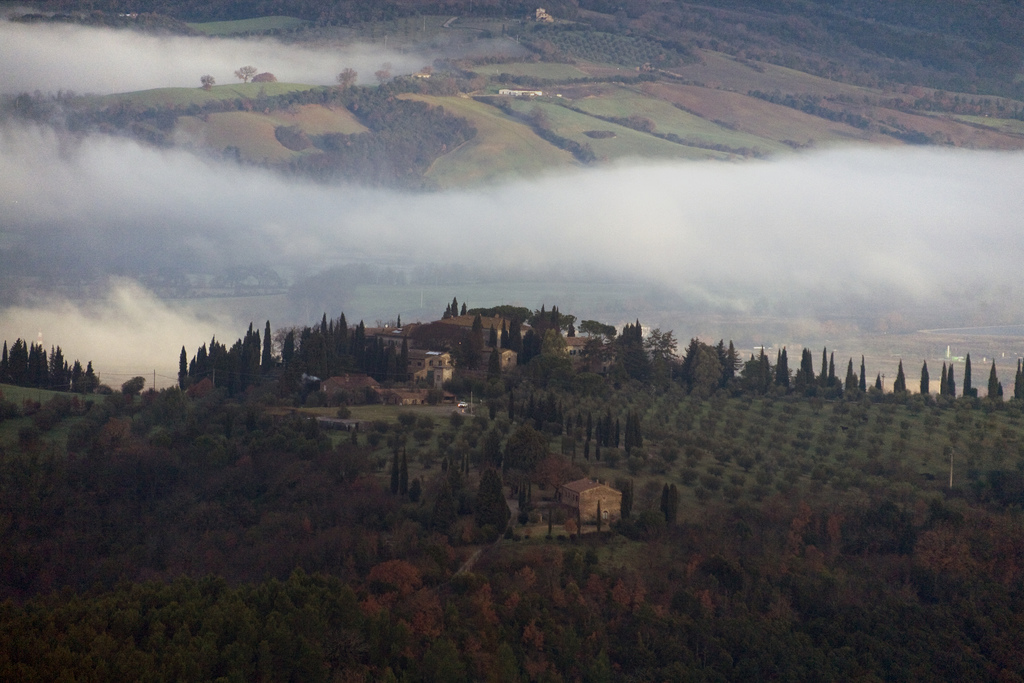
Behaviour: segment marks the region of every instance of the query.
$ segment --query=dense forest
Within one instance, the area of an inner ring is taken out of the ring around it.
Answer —
[[[7,401],[0,423],[0,587],[6,600],[0,607],[0,678],[7,680],[442,680],[1022,680],[1017,634],[1024,628],[1024,406],[1021,370],[1004,393],[993,365],[988,374],[989,398],[980,398],[968,362],[942,367],[942,392],[932,394],[926,364],[919,384],[901,370],[892,391],[883,392],[862,360],[802,350],[790,369],[787,349],[743,358],[731,343],[691,340],[681,352],[671,331],[645,330],[639,322],[618,328],[551,310],[470,309],[454,300],[446,314],[501,315],[531,323],[525,335],[494,332],[500,342],[519,345],[521,364],[505,371],[462,370],[446,388],[477,403],[472,413],[449,407],[335,406],[310,383],[309,373],[382,372],[376,342],[342,315],[303,328],[250,330],[230,347],[215,341],[181,357],[178,388],[86,395],[76,409],[32,422],[46,407]],[[582,526],[552,499],[556,486],[585,476],[600,478],[623,492],[622,517],[609,528]],[[360,422],[354,431],[327,431],[316,417],[345,413]],[[566,355],[567,339],[585,339],[583,364]],[[380,380],[402,385],[395,351]]]

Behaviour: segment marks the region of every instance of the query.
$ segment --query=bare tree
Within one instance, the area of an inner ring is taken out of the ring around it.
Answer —
[[[336,78],[341,90],[344,90],[351,86],[356,82],[358,75],[354,69],[350,68],[346,68],[338,74]]]
[[[215,83],[214,77],[210,75],[203,75],[200,80],[203,90],[210,90]]]
[[[254,66],[248,65],[250,66],[243,66],[234,72],[235,77],[244,81],[242,82],[248,83],[249,79],[257,74],[257,70]]]

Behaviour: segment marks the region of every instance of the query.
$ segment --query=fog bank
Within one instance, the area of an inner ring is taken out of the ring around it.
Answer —
[[[153,386],[153,371],[156,371],[156,388],[163,388],[176,383],[177,359],[184,344],[191,359],[198,347],[215,336],[229,345],[240,335],[236,322],[224,316],[203,315],[162,302],[132,281],[114,279],[108,282],[100,298],[90,301],[58,299],[39,299],[29,303],[0,310],[0,336],[10,344],[18,337],[33,343],[41,340],[48,354],[51,346],[60,346],[69,364],[78,359],[84,365],[91,360],[103,383],[117,389],[125,381],[136,375],[145,376],[147,388]]]
[[[165,87],[198,87],[201,75],[212,74],[218,84],[235,83],[234,71],[243,65],[253,65],[261,72],[271,72],[281,81],[324,85],[334,83],[336,75],[346,67],[355,69],[360,75],[360,82],[373,82],[373,74],[385,62],[391,63],[393,75],[411,73],[432,62],[433,57],[417,54],[405,54],[369,45],[338,46],[327,49],[286,44],[270,38],[219,38],[152,35],[133,31],[62,24],[23,24],[0,21],[0,64],[4,64],[4,77],[0,81],[0,93],[73,91],[82,94],[107,94]]]

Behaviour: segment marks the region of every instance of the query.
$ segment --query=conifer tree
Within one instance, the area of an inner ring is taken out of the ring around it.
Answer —
[[[844,386],[844,390],[847,392],[853,392],[857,387],[857,378],[853,371],[852,356],[849,360]]]
[[[939,395],[943,396],[947,395],[948,388],[947,383],[947,367],[945,362],[943,362],[940,381]]]
[[[178,384],[180,389],[184,389],[188,378],[187,352],[184,346],[182,347],[179,359]]]
[[[823,347],[821,366],[821,369],[818,378],[819,385],[823,388],[827,386],[827,348]]]
[[[811,389],[815,382],[815,378],[813,368],[813,358],[810,349],[804,348],[801,354],[801,363],[795,379],[795,386],[798,391],[807,391]]]
[[[976,392],[972,384],[972,375],[970,354],[968,353],[965,360],[964,377],[963,381],[962,396],[967,397],[976,396]]]
[[[876,376],[875,388],[882,392],[883,389],[880,372]]]
[[[500,359],[500,355],[498,350],[495,346],[491,351],[488,363],[488,379],[495,379],[499,378],[501,374]]]
[[[596,516],[596,529],[599,534],[602,529],[602,516],[601,503],[599,499],[597,503]]]
[[[993,360],[988,381],[988,398],[993,399],[994,400],[1000,396],[1000,387],[994,360]]]
[[[788,358],[785,346],[778,355],[777,360],[775,383],[787,388],[790,386],[790,377],[788,367]]]
[[[906,393],[907,390],[906,385],[906,380],[902,364],[902,359],[899,362],[897,375],[893,385],[893,393]]]
[[[859,388],[861,392],[867,392],[866,379],[866,375],[865,360],[863,354],[860,366]]]
[[[952,364],[950,364],[947,375],[947,390],[946,395],[952,398],[956,398],[956,383],[954,377],[954,368]]]
[[[827,385],[830,387],[838,385],[837,379],[835,371],[834,353],[833,351],[830,355],[828,376]]]
[[[629,479],[623,487],[620,509],[620,514],[622,519],[627,519],[630,517],[633,503],[633,480]]]
[[[920,393],[927,396],[930,392],[930,379],[926,359],[922,365],[920,384]]]
[[[289,330],[285,337],[282,348],[282,360],[285,365],[288,365],[294,359],[295,351],[295,335],[294,330]]]
[[[1024,374],[1022,374],[1022,364],[1020,359],[1018,359],[1016,375],[1015,374],[1014,393],[1014,398],[1019,399],[1024,399]]]
[[[447,477],[443,480],[441,488],[435,501],[431,517],[431,526],[442,533],[446,532],[457,519],[457,510],[451,486]]]
[[[264,336],[264,340],[261,359],[261,372],[266,373],[272,368],[272,348],[271,329],[269,320],[266,321]]]

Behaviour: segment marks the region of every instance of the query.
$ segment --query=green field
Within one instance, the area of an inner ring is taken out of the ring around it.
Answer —
[[[787,147],[773,140],[726,128],[718,124],[682,110],[663,100],[652,98],[628,87],[610,87],[603,89],[598,96],[574,101],[572,105],[589,113],[601,116],[623,118],[635,115],[647,118],[655,123],[657,133],[674,134],[686,140],[709,145],[721,145],[732,148],[748,148],[762,153],[784,151]]]
[[[587,77],[587,73],[570,64],[542,62],[516,62],[510,63],[489,64],[471,67],[473,71],[481,75],[496,76],[504,73],[514,76],[525,76],[544,79],[557,80],[564,80]]]
[[[513,107],[518,113],[527,114],[538,108],[545,113],[555,134],[589,145],[600,160],[614,160],[638,157],[668,159],[729,159],[728,154],[676,144],[629,128],[597,119],[568,109],[557,104],[540,101],[513,101]],[[616,137],[600,139],[589,138],[584,132],[593,130],[612,131]]]
[[[512,120],[497,109],[471,99],[454,97],[436,97],[407,95],[407,97],[443,107],[452,114],[467,118],[477,129],[476,137],[437,159],[425,175],[441,188],[483,183],[509,177],[530,177],[546,171],[573,166],[575,162],[569,153],[558,149],[539,137],[525,124]]]
[[[296,91],[310,90],[321,86],[292,83],[272,82],[268,83],[229,84],[217,85],[208,90],[199,87],[191,88],[163,88],[102,96],[83,98],[87,103],[103,107],[119,104],[127,104],[143,108],[176,106],[201,105],[207,102],[242,98],[253,99],[262,96],[274,96]]]
[[[276,30],[291,30],[308,25],[312,23],[299,18],[284,16],[268,16],[239,20],[196,23],[187,24],[192,28],[208,35],[229,35],[234,34],[264,32]]]

